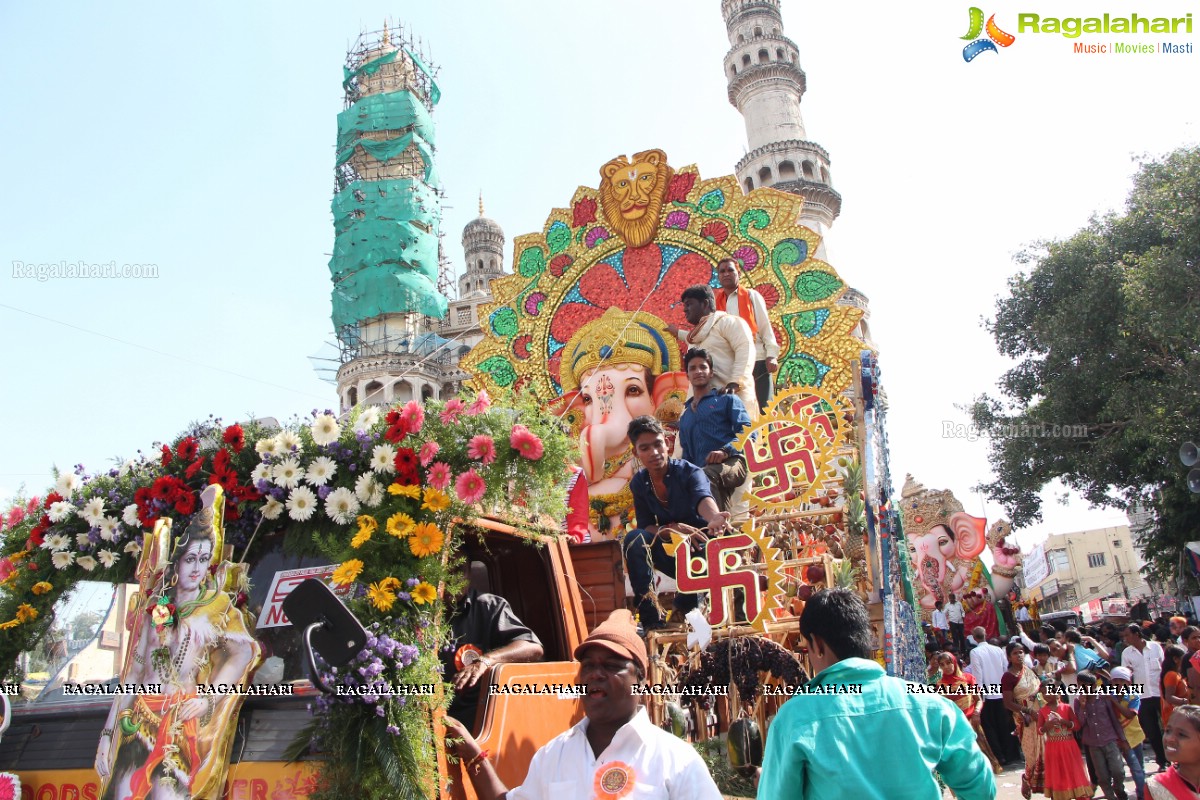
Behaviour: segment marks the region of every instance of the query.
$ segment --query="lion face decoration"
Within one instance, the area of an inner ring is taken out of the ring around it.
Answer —
[[[598,187],[603,214],[609,225],[630,248],[643,247],[653,240],[658,229],[664,198],[673,173],[662,150],[654,149],[634,154],[632,163],[623,155],[610,160],[600,169],[601,181]]]

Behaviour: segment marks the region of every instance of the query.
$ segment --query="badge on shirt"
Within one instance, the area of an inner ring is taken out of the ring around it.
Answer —
[[[482,650],[478,647],[472,644],[465,644],[456,651],[454,659],[455,666],[457,671],[461,671],[471,664],[479,660],[483,654]]]
[[[616,761],[600,766],[595,774],[594,783],[594,788],[598,800],[618,800],[631,792],[635,782],[635,774],[633,768],[622,762]]]

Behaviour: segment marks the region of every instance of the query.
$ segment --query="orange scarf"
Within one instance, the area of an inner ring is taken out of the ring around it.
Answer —
[[[758,328],[755,312],[749,296],[749,291],[739,284],[736,290],[738,301],[739,316],[747,323],[751,331],[752,337],[756,337]],[[721,311],[726,311],[728,295],[722,287],[716,294],[716,308]]]

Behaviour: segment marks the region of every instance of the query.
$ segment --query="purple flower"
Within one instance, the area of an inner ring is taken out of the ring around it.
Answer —
[[[588,248],[594,248],[600,242],[609,238],[610,234],[608,230],[601,226],[597,226],[588,231],[585,237],[585,242]]]
[[[747,246],[742,246],[733,252],[732,258],[741,262],[747,272],[753,270],[757,265],[759,261],[759,254],[753,247]]]
[[[415,578],[410,578],[406,580],[406,585],[411,588],[416,587],[420,583],[420,579],[413,577]]]
[[[397,599],[403,602],[407,602],[411,600],[411,594],[407,592],[399,591],[397,593]]]
[[[400,731],[399,727],[395,725],[388,725],[386,729],[389,734],[394,735],[399,735]]]
[[[676,210],[668,213],[664,222],[664,226],[668,228],[683,229],[687,227],[690,221],[690,215],[684,211]]]
[[[376,712],[377,716],[382,718],[386,716],[386,711],[382,705],[376,705]]]
[[[318,488],[317,494],[320,499],[325,500],[332,490],[332,487],[327,485],[323,485]]]

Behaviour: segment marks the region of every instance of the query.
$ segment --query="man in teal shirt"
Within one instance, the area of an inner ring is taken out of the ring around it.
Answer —
[[[808,643],[810,663],[818,673],[805,689],[782,706],[769,729],[757,799],[763,800],[938,800],[943,796],[934,775],[935,770],[959,800],[992,800],[997,794],[991,767],[976,744],[976,735],[966,717],[949,698],[922,691],[927,688],[889,676],[870,658],[874,644],[867,608],[856,594],[844,588],[817,592],[806,605],[799,626]]]

